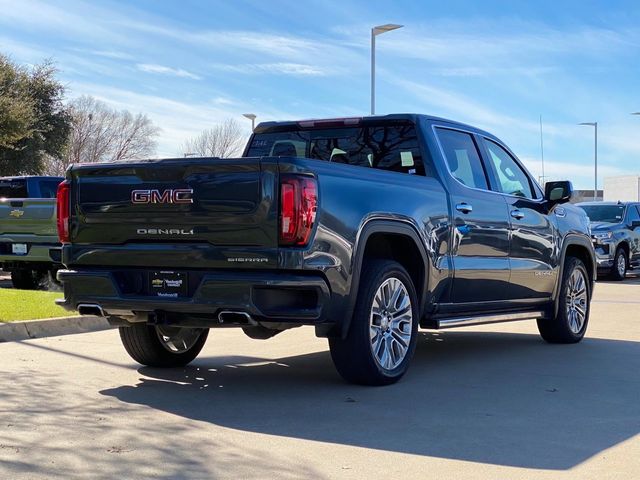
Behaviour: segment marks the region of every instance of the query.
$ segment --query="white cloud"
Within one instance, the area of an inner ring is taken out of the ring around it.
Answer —
[[[132,55],[124,52],[112,50],[92,50],[88,53],[99,56],[112,59],[119,60],[133,60],[134,58]]]
[[[203,78],[200,76],[192,73],[183,69],[178,69],[161,65],[155,64],[137,64],[136,67],[138,70],[149,73],[153,73],[174,76],[185,78],[188,78],[196,80],[200,80]]]
[[[304,64],[280,62],[282,63],[236,64],[238,65],[226,64],[214,64],[213,68],[235,73],[248,74],[270,74],[281,75],[304,76],[324,76],[330,73],[326,70],[317,66]],[[334,69],[334,74],[339,69]]]
[[[213,98],[213,102],[214,104],[223,105],[236,105],[239,103],[235,100],[227,97],[220,96]]]
[[[127,39],[110,28],[106,28],[99,20],[113,14],[113,12],[96,6],[92,4],[75,4],[73,8],[58,7],[49,3],[36,0],[21,0],[17,2],[10,0],[0,0],[0,24],[5,24],[12,27],[18,25],[44,32],[53,32],[58,36],[76,37],[84,39],[97,39],[101,42],[127,43]]]
[[[413,98],[419,100],[422,104],[430,106],[430,111],[437,115],[459,119],[485,128],[508,125],[531,132],[537,132],[539,128],[538,124],[533,121],[524,120],[500,113],[486,106],[467,96],[451,91],[394,77],[391,77],[394,83],[410,92]]]
[[[34,63],[38,63],[50,56],[48,53],[38,47],[21,42],[5,37],[0,37],[0,51],[4,54],[8,54],[11,56],[19,57],[20,60]]]
[[[251,59],[263,59],[267,58],[280,60],[283,62],[251,62],[252,65],[258,65],[265,70],[284,72],[285,74],[308,75],[318,75],[329,69],[335,69],[337,65],[348,66],[352,73],[357,65],[367,66],[366,57],[343,38],[327,37],[305,37],[287,34],[276,34],[267,32],[236,30],[204,30],[200,31],[184,30],[173,26],[169,27],[150,23],[125,20],[118,23],[119,26],[126,27],[131,31],[170,38],[175,43],[185,43],[199,49],[232,53],[236,56],[242,55]]]
[[[503,18],[495,22],[466,20],[462,21],[437,21],[424,25],[415,25],[387,38],[377,47],[381,50],[392,52],[396,55],[407,58],[415,58],[437,63],[441,65],[485,67],[492,68],[496,65],[502,65],[506,67],[531,67],[528,61],[534,58],[542,62],[550,56],[572,55],[587,56],[597,56],[613,51],[622,50],[636,46],[640,36],[637,31],[620,29],[615,30],[585,26],[557,29],[541,24],[522,21],[509,21]]]

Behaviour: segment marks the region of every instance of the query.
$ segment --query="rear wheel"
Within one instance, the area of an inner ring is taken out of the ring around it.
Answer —
[[[14,287],[18,289],[30,290],[34,290],[39,288],[43,277],[41,273],[34,270],[23,268],[18,269],[11,271],[11,279]]]
[[[338,371],[345,380],[354,383],[369,385],[385,385],[393,383],[400,379],[406,372],[416,347],[418,323],[418,314],[417,299],[414,286],[406,270],[397,262],[386,260],[372,260],[365,265],[360,281],[360,286],[352,321],[346,338],[330,338],[329,342],[332,358]]]
[[[580,259],[573,257],[568,257],[565,262],[557,315],[552,319],[539,319],[537,323],[539,331],[544,340],[550,343],[578,343],[584,336],[588,325],[591,295],[589,278],[586,268]]]
[[[137,362],[144,365],[154,367],[177,367],[186,365],[196,358],[205,344],[209,330],[201,328],[191,328],[167,326],[156,326],[139,323],[131,326],[119,328],[121,340],[128,354]]]
[[[625,279],[627,267],[627,256],[624,248],[620,247],[616,249],[613,265],[611,271],[611,278],[617,281],[621,281]]]

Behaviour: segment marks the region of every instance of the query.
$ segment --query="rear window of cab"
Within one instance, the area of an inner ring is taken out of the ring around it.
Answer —
[[[362,127],[302,130],[255,134],[246,156],[284,156],[308,158],[369,168],[373,168],[415,175],[431,175],[425,168],[414,124],[399,125],[363,126]]]

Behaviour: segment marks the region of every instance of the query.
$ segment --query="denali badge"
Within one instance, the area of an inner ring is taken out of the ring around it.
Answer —
[[[193,229],[178,229],[172,228],[168,229],[158,228],[139,228],[137,230],[137,234],[142,235],[193,235],[194,233]]]
[[[187,204],[193,203],[193,189],[167,189],[161,192],[156,189],[151,189],[149,190],[133,190],[131,193],[131,202],[135,204],[146,204],[150,203],[155,204],[164,203]]]

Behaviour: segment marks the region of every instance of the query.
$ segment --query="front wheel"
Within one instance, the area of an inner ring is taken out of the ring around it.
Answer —
[[[338,371],[345,380],[354,383],[368,385],[386,385],[398,381],[406,372],[416,347],[418,324],[418,303],[413,282],[406,271],[399,263],[388,260],[372,260],[365,265],[360,281],[360,286],[352,321],[346,338],[329,338],[329,344],[332,358]]]
[[[154,367],[176,367],[185,366],[197,357],[206,342],[209,330],[204,328],[191,328],[168,326],[156,326],[140,323],[130,326],[119,328],[121,340],[128,354],[137,362],[143,365]]]
[[[565,260],[558,309],[554,319],[538,319],[537,323],[539,331],[544,340],[550,343],[576,343],[582,340],[586,332],[589,318],[591,294],[589,276],[583,262],[579,258],[569,257]]]
[[[625,279],[627,268],[627,258],[625,250],[621,247],[617,248],[611,272],[611,278],[617,281],[621,281]]]

